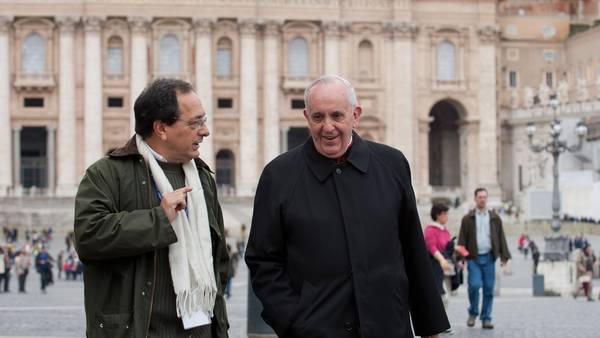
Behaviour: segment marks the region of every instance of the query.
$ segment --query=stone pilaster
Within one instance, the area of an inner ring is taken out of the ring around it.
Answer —
[[[47,173],[48,193],[51,197],[53,195],[56,187],[56,149],[55,142],[56,136],[56,126],[47,126],[47,147],[46,151],[47,155],[47,164],[48,162]]]
[[[339,74],[339,65],[340,61],[339,54],[340,45],[341,27],[340,23],[336,21],[325,21],[322,26],[323,26],[325,44],[324,42],[324,74]]]
[[[102,97],[103,99],[102,70],[101,33],[103,18],[99,17],[84,17],[85,41],[85,58],[84,107],[84,161],[85,167],[87,167],[103,156],[103,138]]]
[[[257,25],[252,19],[240,22],[241,46],[240,96],[240,117],[239,121],[240,137],[240,164],[240,181],[237,188],[237,192],[239,196],[253,196],[258,178],[258,148],[257,131],[258,127],[257,122],[257,78],[256,35]]]
[[[193,26],[195,34],[195,68],[196,90],[198,95],[207,114],[207,124],[212,132],[213,122],[213,94],[212,89],[213,85],[212,80],[212,70],[213,66],[212,57],[212,32],[214,20],[207,18],[194,18],[193,22]],[[201,152],[200,157],[215,171],[214,137],[209,137],[204,139],[200,149]]]
[[[58,118],[59,122],[58,137],[58,178],[56,194],[60,196],[74,196],[77,182],[76,181],[76,156],[77,152],[76,143],[76,125],[75,68],[74,31],[79,18],[70,16],[65,16],[55,18],[59,28],[59,114]]]
[[[135,101],[148,83],[148,58],[147,33],[151,18],[147,17],[139,17],[128,17],[131,34],[131,59],[130,68],[131,72],[130,79],[130,103],[131,107],[130,124],[131,134],[135,133],[135,122],[134,107]]]
[[[0,197],[6,196],[10,187],[13,185],[12,169],[11,142],[11,124],[10,101],[10,70],[11,66],[10,61],[10,29],[13,18],[8,16],[0,16],[0,156],[3,160],[0,163]]]
[[[410,163],[411,168],[415,166],[414,159],[414,141],[416,125],[416,120],[413,110],[413,104],[414,96],[413,92],[414,84],[414,75],[413,68],[406,65],[413,65],[413,59],[414,37],[417,32],[417,28],[415,24],[411,22],[391,22],[386,25],[386,28],[390,34],[392,41],[392,104],[391,143],[392,146],[402,151]]]
[[[479,45],[478,49],[479,65],[478,107],[479,113],[479,174],[478,181],[480,185],[488,189],[489,194],[491,201],[499,201],[501,192],[498,180],[498,153],[497,136],[499,132],[496,95],[496,49],[499,39],[499,28],[494,26],[486,26],[478,29]]]
[[[415,166],[416,170],[413,170],[414,185],[419,204],[429,204],[431,199],[432,189],[429,179],[429,141],[430,125],[433,120],[432,116],[427,118],[418,118],[418,147],[419,151],[416,153]]]
[[[13,186],[15,195],[21,195],[22,186],[21,181],[21,153],[20,134],[22,128],[19,126],[12,129],[12,160],[13,166],[11,169],[13,173]]]
[[[263,147],[264,155],[263,163],[266,164],[273,159],[280,153],[279,109],[279,66],[280,62],[279,57],[279,44],[281,23],[273,21],[265,23],[264,30],[264,42],[263,101],[264,116],[263,121],[264,143]]]

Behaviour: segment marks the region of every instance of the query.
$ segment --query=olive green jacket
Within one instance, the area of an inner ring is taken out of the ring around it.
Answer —
[[[151,174],[144,160],[137,150],[134,137],[124,147],[114,151],[107,157],[101,159],[88,168],[79,186],[76,198],[74,227],[75,237],[75,247],[84,266],[84,285],[87,337],[147,337],[154,298],[154,287],[156,279],[157,250],[176,242],[177,238],[153,190]],[[213,250],[214,268],[218,291],[211,328],[214,338],[228,337],[227,331],[229,327],[223,293],[228,274],[228,255],[226,249],[222,211],[217,198],[215,183],[206,164],[197,158],[196,162],[207,205]]]

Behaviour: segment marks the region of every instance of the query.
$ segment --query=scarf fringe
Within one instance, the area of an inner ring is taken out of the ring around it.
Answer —
[[[204,286],[199,286],[190,290],[182,290],[176,294],[176,301],[177,315],[180,319],[183,313],[189,315],[200,310],[208,314],[209,318],[213,318],[213,311],[217,294],[217,290],[211,289],[209,285],[202,285]]]

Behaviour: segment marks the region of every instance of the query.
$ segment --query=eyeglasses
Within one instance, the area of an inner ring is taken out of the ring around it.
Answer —
[[[207,118],[207,117],[205,114],[204,116],[196,118],[194,118],[184,122],[189,128],[193,130],[197,130],[206,126]]]

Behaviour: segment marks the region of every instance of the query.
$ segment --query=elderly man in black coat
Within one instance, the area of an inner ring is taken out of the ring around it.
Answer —
[[[325,338],[347,337],[380,338],[414,337],[410,319],[416,336],[436,336],[450,327],[435,284],[417,212],[408,162],[400,151],[387,146],[364,140],[353,130],[358,127],[361,111],[353,87],[346,79],[336,76],[324,76],[314,81],[305,91],[305,116],[312,136],[304,144],[278,157],[267,165],[261,176],[256,193],[252,225],[246,253],[246,261],[250,270],[252,286],[264,308],[262,316],[280,337]]]

